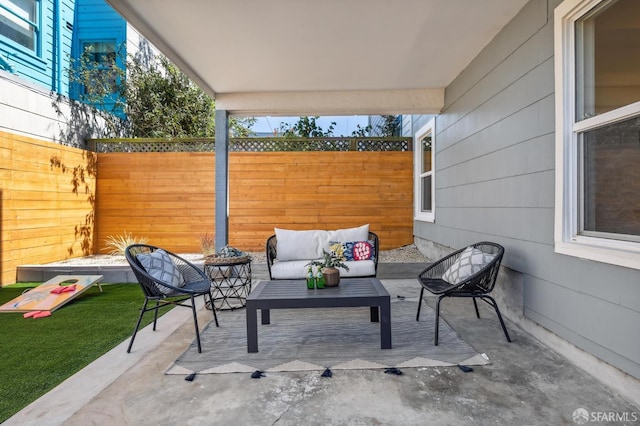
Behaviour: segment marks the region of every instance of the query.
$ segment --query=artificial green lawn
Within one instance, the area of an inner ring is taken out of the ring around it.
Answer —
[[[130,336],[144,299],[139,284],[104,284],[102,294],[96,285],[71,302],[53,312],[50,317],[35,319],[24,319],[22,313],[0,313],[0,424],[8,418],[117,345]],[[18,296],[25,290],[25,285],[0,287],[0,305]],[[153,313],[147,313],[143,319],[145,325],[152,321]],[[164,313],[171,308],[167,307],[159,312]]]

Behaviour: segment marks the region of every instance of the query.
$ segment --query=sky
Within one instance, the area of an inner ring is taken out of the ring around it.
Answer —
[[[335,136],[350,136],[358,123],[362,127],[366,127],[368,123],[368,116],[329,116],[318,118],[316,122],[325,132],[328,129],[332,122],[336,122],[333,132]],[[252,130],[257,133],[273,133],[273,129],[279,129],[281,121],[292,124],[298,121],[299,117],[257,117],[258,121],[253,125]]]

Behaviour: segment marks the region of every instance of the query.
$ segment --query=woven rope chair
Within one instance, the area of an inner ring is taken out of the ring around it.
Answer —
[[[186,282],[183,287],[177,287],[166,281],[155,278],[144,268],[137,255],[142,254],[151,254],[160,248],[143,244],[129,245],[125,250],[125,256],[139,283],[145,296],[145,300],[132,335],[127,351],[130,352],[144,314],[150,311],[154,311],[153,329],[155,332],[159,308],[169,304],[191,308],[193,315],[198,351],[201,352],[201,343],[195,303],[195,298],[202,295],[206,301],[209,296],[209,302],[212,302],[211,285],[210,281],[203,271],[195,265],[169,251],[165,251]],[[211,303],[215,325],[219,326],[216,312]],[[150,301],[155,302],[152,307],[147,307]],[[190,303],[182,303],[188,301]]]
[[[512,342],[509,335],[495,299],[489,295],[494,288],[499,268],[504,252],[504,248],[497,244],[489,242],[480,242],[470,246],[478,249],[487,254],[495,257],[479,271],[458,283],[452,284],[442,279],[443,275],[458,258],[466,248],[455,251],[432,264],[421,272],[417,278],[422,287],[421,289],[416,320],[418,322],[425,289],[430,292],[439,296],[436,307],[435,340],[435,345],[438,346],[440,303],[444,297],[461,297],[472,298],[477,317],[480,318],[478,307],[476,299],[481,299],[494,308],[508,342]]]

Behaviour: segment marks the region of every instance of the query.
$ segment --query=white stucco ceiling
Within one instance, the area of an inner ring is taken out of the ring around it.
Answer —
[[[308,113],[328,112],[359,113],[365,108],[370,113],[433,112],[442,107],[444,89],[523,6],[528,0],[193,0],[179,2],[174,0],[107,0],[113,7],[202,87],[228,109],[238,113],[263,112],[271,115],[288,114],[293,110]]]

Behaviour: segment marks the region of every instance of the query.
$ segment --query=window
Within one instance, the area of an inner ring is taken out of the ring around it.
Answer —
[[[82,66],[90,70],[85,79],[82,90],[84,95],[92,94],[102,96],[117,93],[118,89],[117,79],[119,73],[115,70],[116,64],[116,45],[115,41],[85,41],[81,43],[82,49]]]
[[[556,108],[556,191],[555,246],[557,252],[629,267],[640,269],[640,136],[640,37],[640,3],[636,0],[566,0],[555,10]]]
[[[435,219],[435,179],[434,172],[435,160],[434,119],[431,119],[427,124],[420,129],[414,138],[414,171],[415,181],[414,185],[415,209],[415,219],[420,220],[433,222]]]
[[[23,47],[37,53],[38,45],[39,21],[38,6],[38,0],[0,0],[0,35]]]
[[[124,95],[121,90],[125,79],[124,60],[125,54],[123,45],[118,46],[115,40],[80,40],[74,52],[73,71],[69,75],[71,86],[71,98],[90,105],[121,118],[125,118],[124,107]]]

